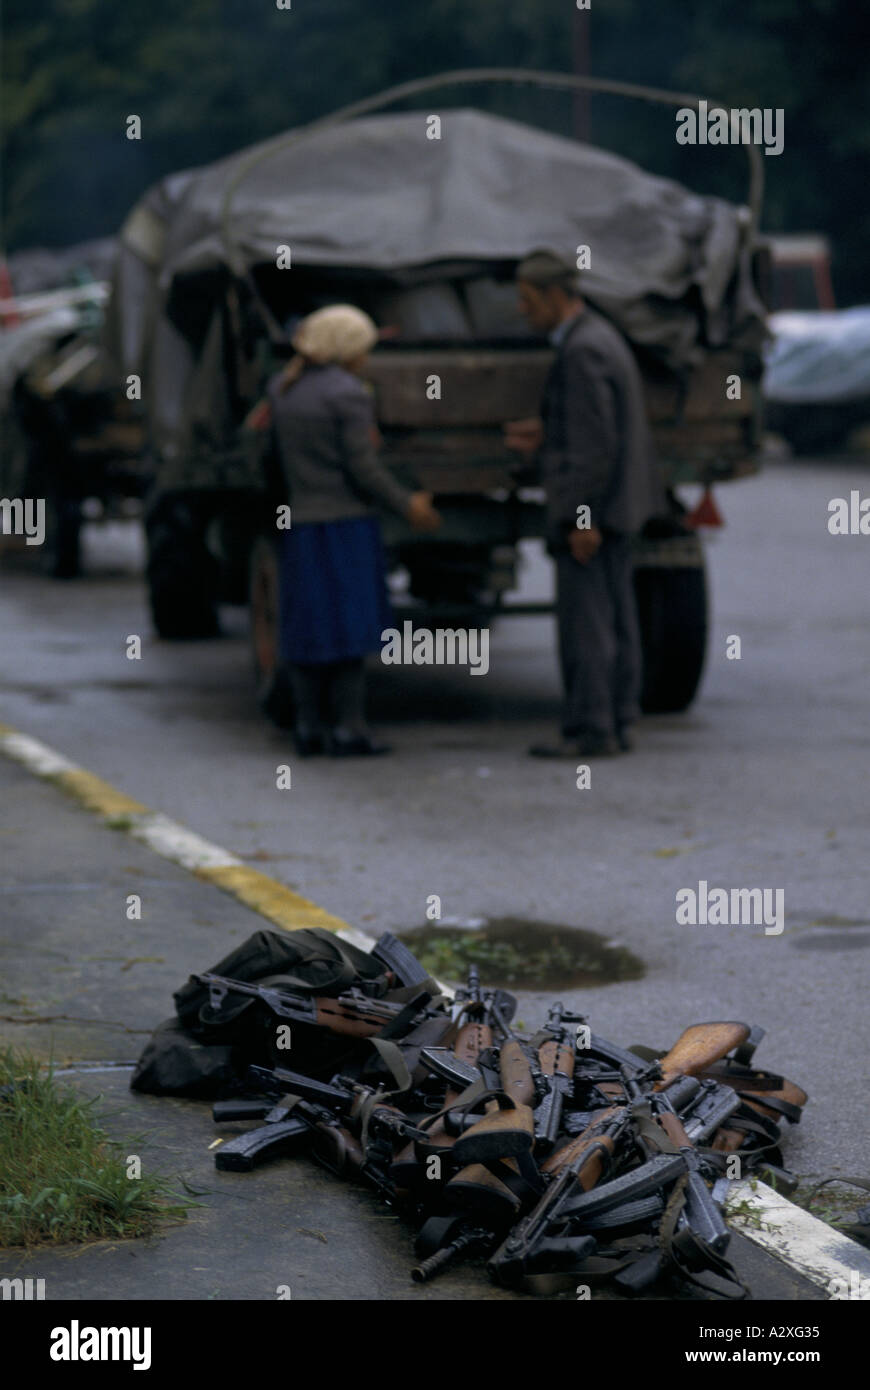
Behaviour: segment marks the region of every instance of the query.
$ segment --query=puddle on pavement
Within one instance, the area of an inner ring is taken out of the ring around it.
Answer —
[[[790,945],[798,950],[837,951],[858,949],[870,946],[870,931],[854,932],[833,931],[829,929],[823,934],[809,933],[790,940]]]
[[[870,922],[866,919],[856,919],[829,913],[795,929],[795,933],[789,940],[789,944],[795,949],[803,951],[839,951],[861,949],[870,946]]]
[[[849,928],[853,927],[870,928],[870,922],[866,919],[855,919],[832,914],[823,917],[817,918],[806,924],[810,927],[841,928]]]
[[[464,982],[470,964],[478,966],[483,986],[516,987],[538,990],[580,988],[642,978],[646,965],[624,945],[591,930],[516,918],[475,919],[462,923],[440,921],[397,933],[432,974],[448,983]]]

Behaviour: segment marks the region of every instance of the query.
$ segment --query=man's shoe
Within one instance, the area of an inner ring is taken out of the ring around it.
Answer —
[[[542,758],[574,760],[578,758],[605,757],[615,756],[619,751],[617,740],[610,736],[585,736],[573,739],[564,738],[557,743],[548,745],[534,745],[528,750],[531,756]]]
[[[628,726],[617,729],[617,741],[620,751],[624,753],[632,751],[635,745],[630,728]]]
[[[381,756],[392,751],[391,746],[375,743],[368,735],[350,735],[333,731],[329,741],[329,753],[334,757]]]

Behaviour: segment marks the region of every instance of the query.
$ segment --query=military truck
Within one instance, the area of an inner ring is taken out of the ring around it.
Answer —
[[[109,290],[107,280],[94,278],[94,272],[109,272],[115,244],[107,239],[56,251],[28,250],[9,258],[9,284],[15,294],[0,301],[0,498],[40,498],[45,504],[45,537],[39,558],[54,577],[69,579],[79,575],[81,530],[85,518],[105,520],[138,514],[148,483],[142,456],[143,432],[138,404],[118,391],[114,365],[101,340],[102,315]],[[0,554],[20,548],[15,539],[0,533]]]
[[[127,382],[142,383],[155,481],[147,509],[148,581],[154,623],[164,637],[195,637],[217,631],[217,600],[249,601],[259,698],[280,723],[291,716],[278,652],[279,598],[275,497],[265,481],[257,437],[242,426],[271,372],[288,356],[297,318],[328,302],[354,302],[372,315],[383,333],[369,370],[386,460],[403,480],[432,492],[444,523],[435,535],[419,536],[396,517],[383,520],[391,563],[406,576],[404,603],[416,626],[479,624],[501,615],[546,611],[547,606],[510,603],[520,542],[544,535],[543,498],[535,479],[502,442],[505,421],[537,413],[552,348],[530,334],[515,305],[514,270],[524,254],[542,247],[576,255],[588,301],[625,333],[641,365],[669,503],[637,543],[636,582],[645,658],[644,707],[660,711],[685,709],[696,692],[705,656],[707,604],[702,547],[674,490],[682,483],[709,485],[755,472],[759,431],[758,388],[764,327],[759,246],[760,158],[750,146],[750,194],[746,208],[696,194],[597,148],[474,109],[381,110],[460,82],[520,82],[570,90],[583,85],[678,108],[699,98],[555,74],[508,70],[469,70],[411,82],[202,169],[184,172],[149,190],[125,223],[109,316],[114,350]]]

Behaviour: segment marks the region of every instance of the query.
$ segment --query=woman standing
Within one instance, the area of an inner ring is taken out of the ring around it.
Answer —
[[[390,750],[373,742],[364,717],[364,657],[381,649],[381,633],[393,624],[387,597],[383,548],[374,503],[384,504],[405,517],[416,529],[434,530],[441,522],[428,493],[409,491],[395,481],[377,457],[373,398],[359,378],[377,338],[377,328],[367,315],[350,305],[333,305],[310,314],[299,325],[292,339],[297,356],[268,383],[272,435],[292,508],[292,528],[281,533],[281,655],[288,668],[295,706],[295,744],[303,756],[329,751],[334,756],[374,755]]]

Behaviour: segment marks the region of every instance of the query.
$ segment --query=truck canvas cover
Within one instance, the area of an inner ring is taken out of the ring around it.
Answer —
[[[384,114],[308,127],[273,138],[212,165],[164,180],[141,199],[122,230],[112,316],[116,349],[126,372],[148,368],[152,390],[160,389],[162,425],[172,433],[185,409],[185,382],[209,342],[202,330],[203,271],[245,273],[260,265],[275,265],[279,246],[291,247],[293,272],[330,268],[383,273],[399,289],[412,290],[434,280],[479,276],[495,268],[506,274],[529,251],[545,247],[572,257],[583,244],[592,248],[584,291],[632,341],[678,372],[694,365],[708,348],[728,344],[755,352],[763,341],[763,309],[752,283],[747,211],[715,197],[696,195],[670,180],[652,176],[622,157],[526,125],[470,109],[445,110],[439,139],[428,139],[425,113]],[[164,313],[171,294],[171,325]]]

